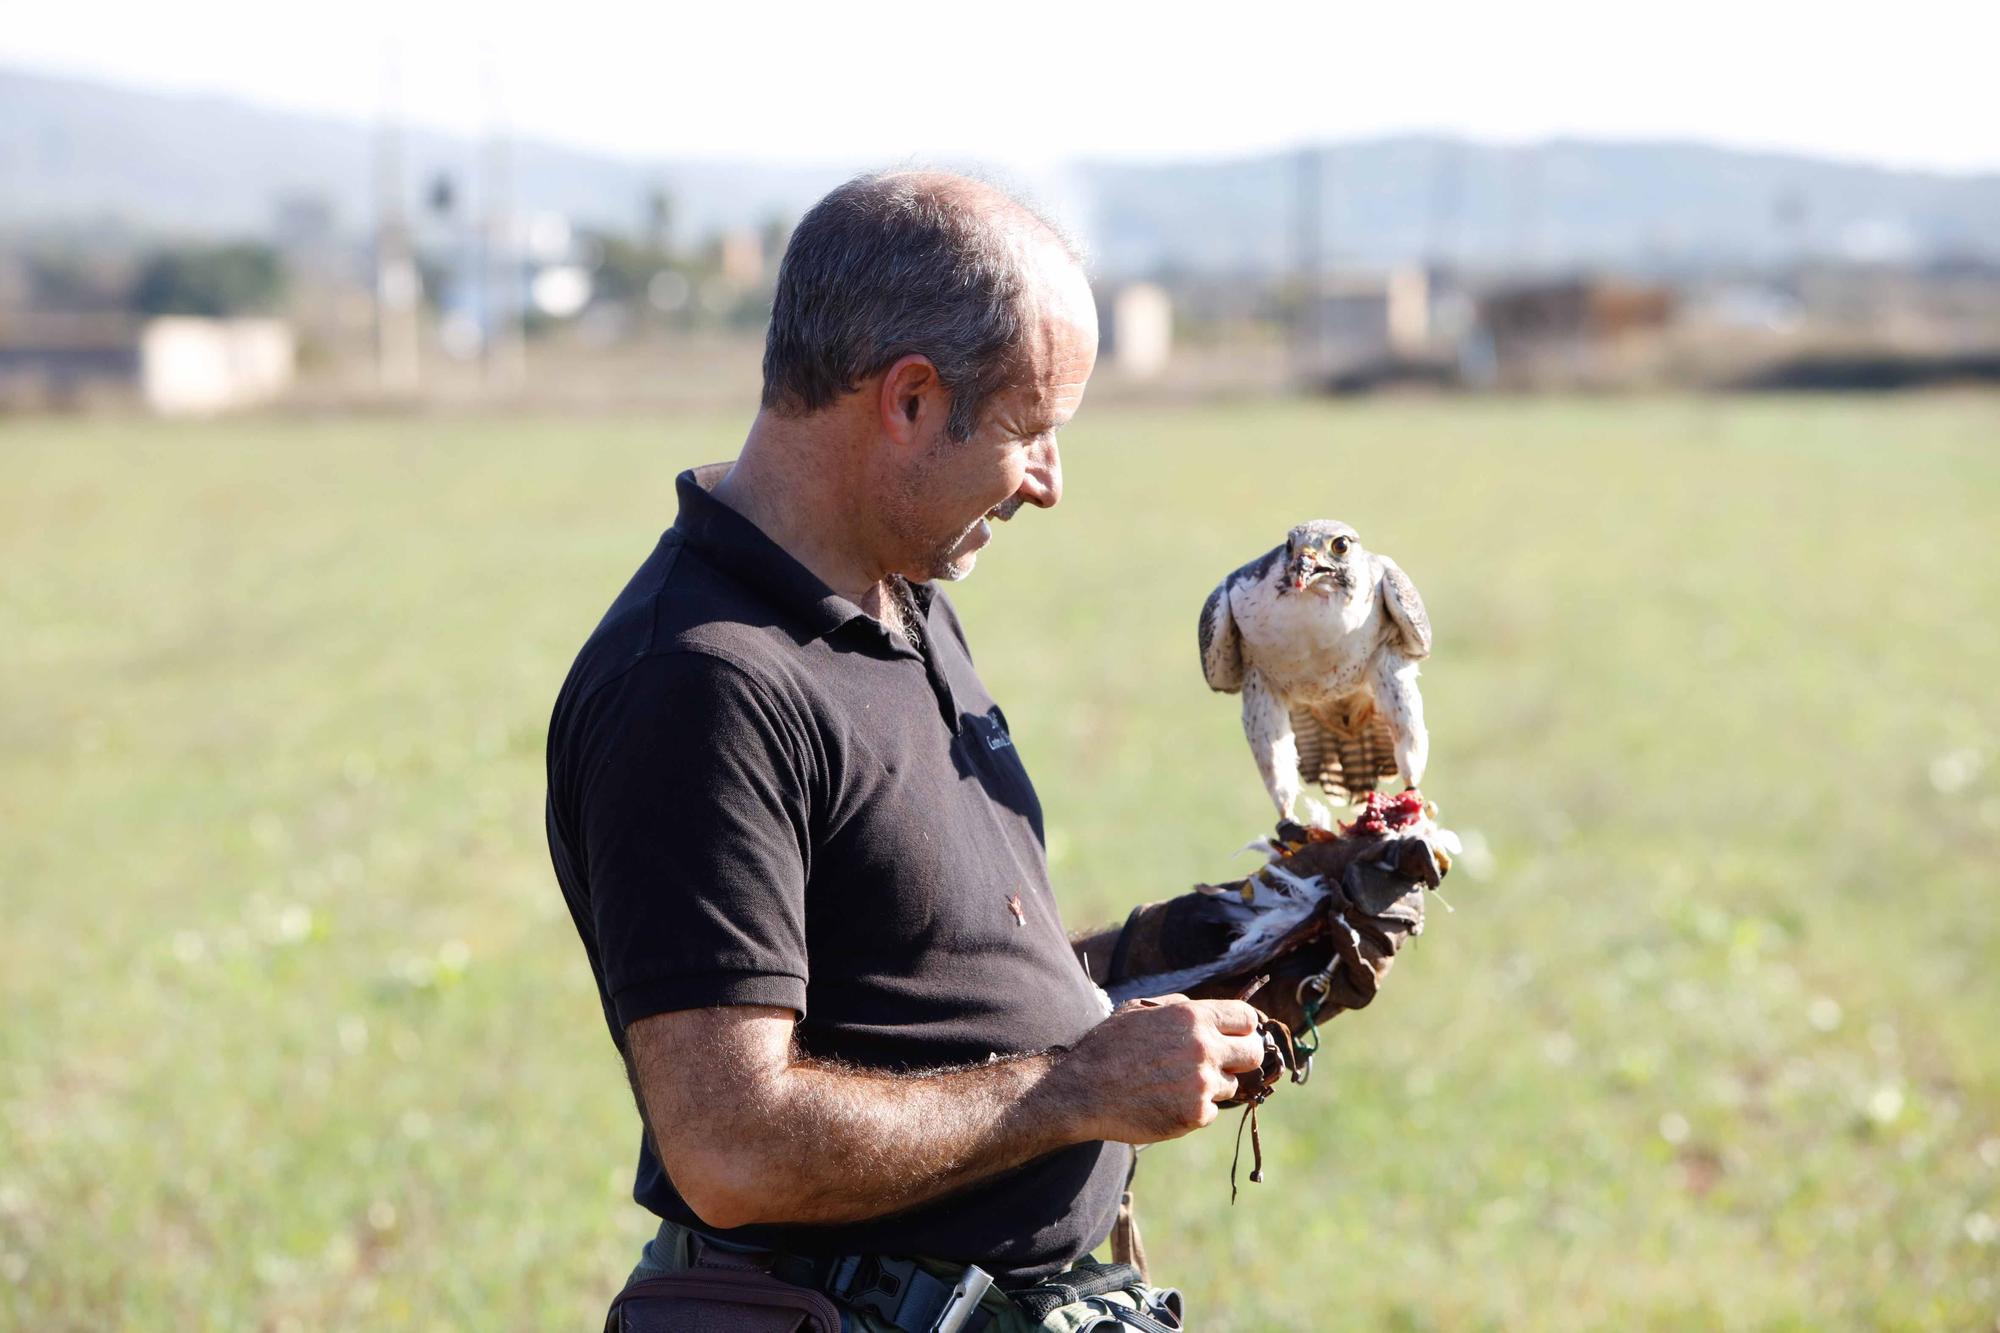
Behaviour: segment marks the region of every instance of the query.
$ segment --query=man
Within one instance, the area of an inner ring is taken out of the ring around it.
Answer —
[[[1248,1003],[1178,998],[1109,1015],[1061,924],[1045,868],[1041,811],[1000,709],[978,681],[957,616],[933,583],[967,576],[997,524],[1061,499],[1057,435],[1079,407],[1097,354],[1094,303],[1077,258],[1055,229],[1000,191],[953,175],[906,173],[859,178],[835,190],[801,221],[783,258],[767,345],[763,402],[737,460],[679,478],[680,515],[584,647],[558,701],[550,730],[548,828],[553,858],[645,1122],[635,1197],[664,1220],[638,1275],[668,1272],[711,1254],[754,1254],[843,1300],[851,1327],[927,1327],[957,1271],[974,1264],[1014,1290],[1062,1272],[1106,1239],[1137,1145],[1205,1126],[1263,1054]]]

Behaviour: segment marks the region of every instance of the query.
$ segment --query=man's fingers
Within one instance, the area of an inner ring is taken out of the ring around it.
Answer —
[[[1236,1036],[1256,1033],[1262,1015],[1255,1007],[1245,1001],[1231,1000],[1196,1001],[1207,1009],[1216,1025],[1218,1031],[1226,1035]]]
[[[1245,1073],[1262,1068],[1264,1048],[1261,1036],[1230,1036],[1217,1066],[1226,1074]]]

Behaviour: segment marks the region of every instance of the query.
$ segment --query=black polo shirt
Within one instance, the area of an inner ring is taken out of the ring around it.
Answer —
[[[608,1024],[621,1047],[624,1025],[658,1012],[737,1003],[796,1009],[804,1051],[890,1071],[959,1065],[1071,1043],[1102,1017],[1100,999],[1071,950],[1047,878],[1041,810],[1001,711],[980,682],[949,600],[919,584],[920,644],[914,646],[833,592],[744,517],[706,493],[728,468],[717,464],[679,477],[680,514],[584,646],[560,694],[549,732],[547,828],[556,872],[595,974]],[[870,1252],[977,1263],[1005,1279],[1041,1277],[1089,1251],[1108,1235],[1130,1160],[1125,1146],[1093,1143],[1069,1147],[902,1215],[839,1227],[742,1227],[730,1239],[805,1253]],[[642,1139],[635,1198],[658,1215],[700,1226]]]

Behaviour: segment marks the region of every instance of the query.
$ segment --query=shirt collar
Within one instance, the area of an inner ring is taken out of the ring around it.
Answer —
[[[675,482],[680,509],[673,528],[731,575],[756,588],[787,613],[797,616],[799,625],[811,639],[824,637],[856,620],[886,643],[900,646],[883,626],[849,600],[839,595],[751,521],[710,493],[734,465],[726,460],[682,471]],[[910,585],[928,632],[935,589],[926,583]]]

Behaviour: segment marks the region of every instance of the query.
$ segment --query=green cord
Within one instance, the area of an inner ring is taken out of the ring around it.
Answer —
[[[1323,997],[1318,997],[1304,1004],[1301,1009],[1305,1020],[1305,1032],[1303,1036],[1294,1036],[1294,1049],[1309,1060],[1319,1052],[1320,1044],[1316,1021]]]

